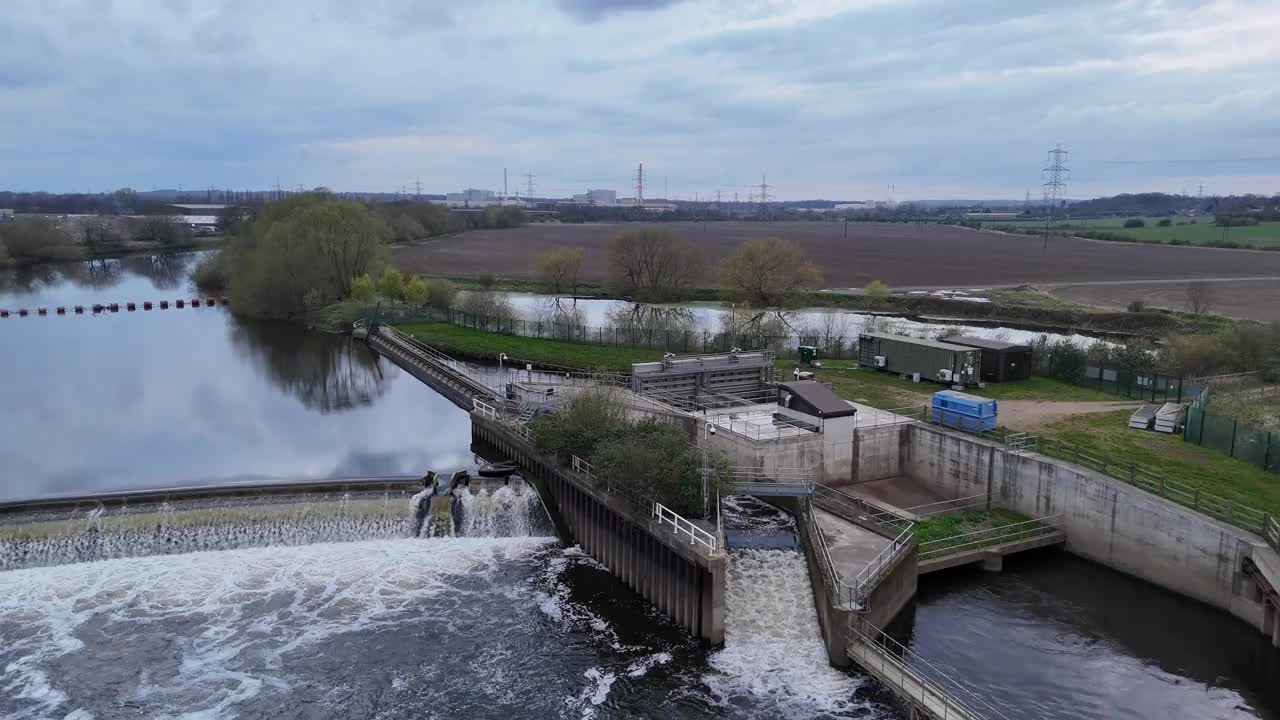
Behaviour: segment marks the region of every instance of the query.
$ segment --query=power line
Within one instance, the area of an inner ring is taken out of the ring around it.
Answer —
[[[761,206],[763,206],[769,199],[768,191],[770,188],[766,181],[766,176],[762,173],[762,180],[759,186],[760,192],[759,197]]]
[[[1053,150],[1048,151],[1048,167],[1042,168],[1043,188],[1043,195],[1046,208],[1044,242],[1044,248],[1047,249],[1047,243],[1055,207],[1063,196],[1066,183],[1070,176],[1070,171],[1065,164],[1068,153],[1058,143]]]
[[[533,198],[535,183],[534,184],[535,176],[531,170],[525,174],[526,184],[526,196],[528,200]]]

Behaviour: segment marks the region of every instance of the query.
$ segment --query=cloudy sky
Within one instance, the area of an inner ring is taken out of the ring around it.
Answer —
[[[557,196],[597,186],[632,194],[635,165],[645,163],[647,197],[660,197],[665,177],[670,196],[746,195],[765,173],[776,198],[888,198],[951,198],[1016,198],[1039,192],[1046,151],[1058,143],[1071,152],[1071,198],[1132,191],[1280,192],[1280,6],[1275,0],[1077,0],[1051,3],[996,0],[547,0],[473,0],[436,3],[424,0],[7,0],[0,23],[0,189],[101,190],[123,186],[264,188],[276,184],[392,192],[421,180],[424,191],[443,192],[467,186],[501,189],[504,166],[514,187],[531,169],[539,196]]]

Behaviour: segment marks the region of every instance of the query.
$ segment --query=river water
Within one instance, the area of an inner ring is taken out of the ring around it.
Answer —
[[[0,573],[0,718],[388,718],[901,718],[901,714],[868,677],[826,666],[804,565],[789,518],[747,498],[725,505],[730,540],[725,647],[714,651],[689,638],[575,548],[563,548],[536,525],[487,519],[467,529],[484,536],[386,539],[120,559]],[[314,478],[412,474],[473,464],[466,414],[396,368],[343,338],[233,319],[221,308],[1,319],[0,492],[4,498],[264,478]],[[895,628],[916,648],[1007,709],[1009,717],[1174,719],[1280,717],[1276,656],[1256,633],[1217,612],[1084,562],[1051,555],[1042,563],[1009,562],[1003,575],[956,572],[923,580],[918,606]],[[7,274],[0,282],[0,307],[175,299],[187,293],[183,275],[190,258],[131,259]]]

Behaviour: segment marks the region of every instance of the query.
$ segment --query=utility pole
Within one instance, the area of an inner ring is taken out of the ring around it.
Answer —
[[[1046,211],[1043,249],[1047,252],[1047,245],[1055,206],[1064,195],[1064,190],[1071,171],[1065,165],[1068,152],[1062,149],[1059,143],[1054,149],[1048,152],[1048,167],[1043,168],[1042,172],[1043,184],[1043,195]]]
[[[636,183],[636,202],[637,206],[643,205],[644,195],[643,196],[644,180],[643,164],[641,161],[638,165],[635,177]]]
[[[769,198],[768,191],[770,188],[766,181],[766,176],[762,173],[762,181],[759,186],[760,190],[760,202],[762,206],[767,203]]]
[[[665,174],[663,178],[664,183],[664,187],[663,198],[664,202],[669,199],[668,188],[668,179]]]
[[[532,200],[534,192],[534,183],[535,175],[531,170],[525,174],[526,182],[526,200]]]
[[[502,200],[505,202],[508,196],[508,175],[507,168],[504,167],[504,172],[503,193]]]

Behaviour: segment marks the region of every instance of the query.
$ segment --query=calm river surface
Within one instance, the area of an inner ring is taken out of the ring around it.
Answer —
[[[822,654],[804,567],[789,519],[743,498],[726,507],[731,532],[726,647],[713,651],[689,639],[582,554],[544,537],[385,540],[127,559],[0,573],[0,718],[198,717],[203,718],[902,718],[867,677],[829,669]],[[0,497],[263,479],[405,474],[472,463],[467,415],[418,382],[345,338],[304,332],[294,326],[240,322],[219,308],[0,319]],[[1118,718],[1140,720],[1280,718],[1280,666],[1261,637],[1229,617],[1088,563],[1049,553],[1032,562],[1009,562],[1003,575],[959,572],[924,579],[917,608],[898,624],[913,646],[989,697],[1011,718]],[[186,297],[186,256],[83,264],[0,274],[0,308]]]

